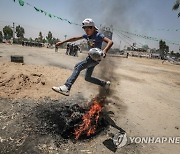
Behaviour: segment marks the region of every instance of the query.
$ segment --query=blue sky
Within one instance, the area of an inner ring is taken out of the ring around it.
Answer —
[[[93,19],[98,27],[100,24],[109,26],[112,24],[114,28],[122,29],[126,31],[164,39],[172,41],[180,44],[180,18],[177,18],[177,13],[179,12],[172,11],[172,6],[176,0],[90,0],[92,1],[86,0],[24,0],[27,2],[37,7],[60,17],[69,19],[69,20],[77,23],[81,23],[83,19],[89,17]],[[64,35],[67,35],[67,38],[74,36],[78,36],[83,34],[83,30],[78,26],[71,25],[67,23],[54,18],[49,18],[49,17],[35,11],[33,8],[26,5],[22,7],[18,4],[18,0],[15,4],[12,0],[0,0],[0,31],[6,25],[12,25],[12,22],[22,25],[25,29],[25,37],[37,37],[40,30],[43,34],[45,36],[49,30],[53,32],[53,36],[60,38],[62,40],[64,39]],[[131,40],[127,39],[122,36],[120,38],[115,34],[118,32],[114,32],[113,39],[115,43],[114,47],[119,47],[121,40],[121,48],[128,45],[127,42],[132,43],[133,41],[139,44],[148,44],[152,48],[158,48],[158,42],[152,41],[137,37],[129,35],[127,36],[131,37]],[[170,46],[171,50],[179,51],[179,46],[166,43]],[[174,30],[179,29],[179,32]],[[167,31],[168,28],[171,31]]]

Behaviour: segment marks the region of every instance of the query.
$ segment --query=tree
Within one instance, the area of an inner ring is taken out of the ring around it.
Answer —
[[[48,42],[48,43],[52,45],[53,43],[52,37],[53,39],[52,34],[49,30],[48,35],[47,37],[46,35],[46,38]]]
[[[0,32],[0,42],[4,41],[3,40],[3,35],[1,30]]]
[[[159,43],[159,48],[161,59],[164,59],[165,57],[165,55],[166,57],[169,51],[169,46],[167,46],[165,41],[160,40]]]
[[[16,27],[16,36],[19,38],[24,38],[25,31],[24,28],[19,25],[17,26]]]
[[[176,0],[176,1],[173,6],[172,10],[176,11],[177,10],[180,8],[180,0]],[[180,11],[178,14],[178,17],[180,17]]]
[[[35,38],[35,42],[39,42],[39,38]]]
[[[173,55],[174,55],[174,51],[171,51],[170,54]]]
[[[58,38],[53,38],[52,41],[53,44],[55,44],[60,41],[59,40]]]
[[[42,43],[46,43],[46,39],[44,38],[43,37]]]
[[[30,37],[29,40],[31,42],[34,40]]]
[[[38,39],[42,44],[43,40],[42,32],[39,32],[39,35]]]
[[[149,48],[149,46],[147,45],[143,45],[142,47],[146,52]]]
[[[4,37],[6,40],[11,39],[13,36],[13,31],[10,26],[5,26],[3,29]]]

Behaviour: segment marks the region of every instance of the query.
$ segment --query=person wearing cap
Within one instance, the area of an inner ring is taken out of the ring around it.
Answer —
[[[84,60],[75,65],[74,70],[72,74],[66,81],[64,85],[60,86],[56,86],[52,87],[53,90],[64,95],[69,96],[71,87],[76,80],[82,70],[86,69],[85,80],[92,83],[99,85],[107,89],[108,89],[110,85],[110,81],[106,81],[98,79],[99,78],[92,77],[93,69],[94,71],[95,66],[99,64],[99,61],[94,60],[89,54],[88,57]],[[56,47],[57,47],[67,42],[72,42],[77,41],[82,39],[86,39],[88,44],[89,49],[101,49],[103,41],[107,43],[106,47],[102,50],[102,54],[103,58],[105,58],[108,51],[112,46],[113,45],[113,41],[106,37],[102,34],[98,32],[98,28],[96,27],[94,22],[92,19],[88,18],[82,22],[82,28],[84,29],[85,33],[84,35],[78,37],[74,37],[61,42],[56,43]]]

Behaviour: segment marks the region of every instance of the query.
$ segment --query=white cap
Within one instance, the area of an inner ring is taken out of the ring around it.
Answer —
[[[94,21],[90,18],[86,18],[82,23],[82,28],[85,27],[90,26],[95,27],[96,30],[98,30],[98,29],[95,25]]]

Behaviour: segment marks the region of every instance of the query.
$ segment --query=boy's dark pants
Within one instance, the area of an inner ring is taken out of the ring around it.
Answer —
[[[72,74],[67,80],[65,84],[68,88],[70,91],[71,87],[77,78],[80,73],[83,69],[86,69],[85,80],[92,83],[102,86],[105,86],[106,82],[102,80],[95,78],[91,76],[96,65],[99,64],[98,62],[93,60],[89,55],[85,60],[82,61],[75,65],[74,70]]]

